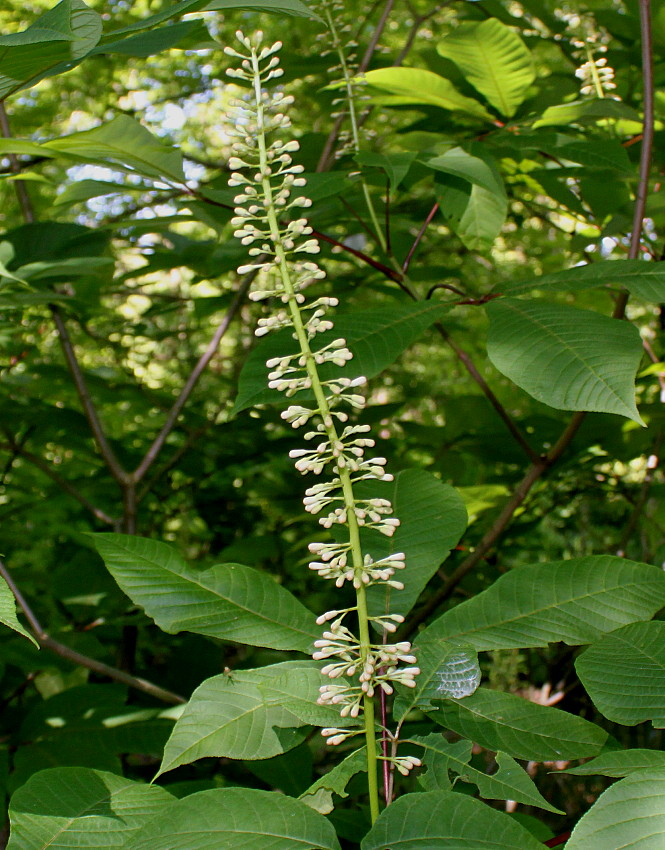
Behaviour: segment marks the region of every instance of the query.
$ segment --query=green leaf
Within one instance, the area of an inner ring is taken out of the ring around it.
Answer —
[[[96,534],[90,536],[111,573],[123,591],[167,632],[187,631],[255,646],[263,646],[275,649],[307,651],[319,635],[314,616],[288,591],[267,574],[243,565],[225,563],[202,571],[189,567],[174,549],[162,542],[130,535]]]
[[[642,119],[639,113],[625,103],[608,98],[577,101],[548,107],[540,118],[533,125],[534,129],[545,126],[568,126],[575,123],[585,124],[594,123],[604,119],[626,119],[641,125]]]
[[[509,799],[528,805],[533,805],[551,812],[563,814],[560,810],[550,805],[541,795],[528,775],[514,759],[502,752],[497,753],[496,760],[498,769],[490,776],[469,764],[472,753],[472,742],[466,739],[451,744],[440,734],[435,733],[424,737],[414,736],[408,740],[424,748],[425,752],[421,758],[427,770],[419,776],[419,782],[426,791],[450,790],[449,770],[458,775],[463,781],[475,784],[484,799],[504,800]]]
[[[476,651],[463,642],[439,640],[418,641],[414,649],[421,672],[416,679],[416,688],[397,687],[398,693],[393,706],[393,711],[396,721],[401,722],[414,707],[432,708],[432,700],[439,700],[447,698],[462,698],[470,695],[479,687],[481,674]],[[438,702],[434,707],[438,708]]]
[[[490,18],[480,23],[472,22],[463,23],[437,44],[439,54],[453,61],[463,73],[467,81],[496,109],[505,117],[512,117],[525,98],[527,90],[535,79],[535,67],[532,55],[520,37],[510,28],[495,18]]]
[[[444,613],[420,634],[419,643],[438,638],[462,640],[479,650],[535,647],[558,641],[573,645],[591,643],[603,634],[624,625],[653,616],[665,603],[665,574],[655,566],[633,562],[613,556],[591,556],[565,561],[520,566],[503,575],[486,590]]]
[[[394,191],[401,183],[408,173],[410,168],[417,156],[417,152],[401,152],[391,153],[386,155],[367,151],[361,151],[354,157],[361,166],[367,166],[380,168],[384,170],[388,176],[390,184],[391,191]]]
[[[241,9],[261,11],[320,20],[318,16],[298,0],[244,0],[191,0],[180,0],[157,13],[121,29],[107,32],[102,39],[102,44],[113,43],[121,36],[154,29],[158,24],[173,20],[184,15],[202,11],[222,11],[226,9]]]
[[[69,850],[74,847],[95,850],[119,850],[123,848],[134,848],[134,837],[142,825],[159,815],[160,819],[174,802],[174,798],[162,788],[133,781],[105,772],[79,767],[63,767],[45,770],[33,776],[12,795],[9,812],[12,833],[7,850]]]
[[[495,120],[478,101],[461,94],[450,81],[428,70],[400,67],[398,68],[382,68],[366,72],[363,77],[372,88],[386,93],[389,97],[377,97],[376,101],[391,105],[431,105],[487,121]]]
[[[334,317],[335,328],[331,331],[317,336],[318,341],[322,347],[338,337],[345,338],[355,357],[344,368],[345,377],[363,376],[370,378],[378,374],[397,359],[399,355],[419,337],[425,329],[450,310],[450,305],[427,302],[358,312]],[[268,336],[255,346],[246,361],[239,378],[238,393],[233,410],[234,415],[257,404],[284,404],[288,401],[279,391],[267,389],[269,371],[265,364],[271,357],[292,353],[296,350],[291,331],[287,329]],[[324,367],[320,371],[324,379],[331,376]],[[297,394],[294,399],[306,398],[306,394]],[[340,372],[333,366],[335,376]]]
[[[35,638],[21,625],[17,618],[15,597],[4,579],[0,575],[0,622],[16,632],[29,639],[33,644],[39,648],[39,645]]]
[[[443,483],[430,473],[423,470],[403,470],[396,475],[393,483],[382,488],[380,495],[390,500],[400,524],[392,538],[375,533],[366,537],[366,546],[375,558],[385,557],[396,552],[406,553],[406,567],[394,576],[404,583],[404,589],[399,591],[386,590],[379,586],[368,588],[367,595],[370,614],[374,616],[384,612],[388,601],[392,612],[406,616],[416,602],[423,589],[464,533],[467,523],[466,509],[459,493],[450,485]],[[378,495],[378,487],[371,490],[371,496]]]
[[[12,153],[37,157],[53,158],[55,154],[46,150],[38,143],[12,138],[0,138],[0,154],[5,154]]]
[[[542,850],[542,845],[525,829],[508,816],[489,807],[479,801],[459,793],[440,791],[405,794],[384,810],[361,844],[362,850],[480,850]]]
[[[113,194],[137,192],[145,192],[148,187],[144,186],[134,186],[118,183],[88,179],[75,181],[67,186],[53,201],[53,206],[57,207],[86,201],[92,198]]]
[[[661,850],[665,843],[665,770],[636,773],[618,782],[602,793],[589,811],[579,820],[566,844],[566,850],[612,850],[616,848],[634,848],[638,850]]]
[[[637,260],[613,260],[578,266],[562,271],[502,286],[502,292],[511,295],[517,295],[536,289],[554,291],[582,291],[593,288],[622,286],[632,294],[645,300],[659,303],[665,300],[665,270],[662,263]]]
[[[329,678],[321,673],[319,662],[310,662],[308,667],[300,663],[291,665],[284,673],[275,676],[268,681],[259,685],[266,705],[281,707],[297,717],[302,724],[324,727],[340,727],[357,725],[353,718],[341,718],[338,707],[327,705],[319,705],[317,701],[321,686],[330,683]],[[345,679],[338,679],[340,683]]]
[[[630,749],[603,753],[592,760],[574,768],[569,768],[561,772],[576,775],[600,775],[616,778],[626,776],[639,771],[655,769],[665,770],[665,752],[645,749]]]
[[[235,671],[231,674],[221,674],[208,679],[196,689],[177,722],[167,743],[158,775],[205,757],[229,758],[250,760],[271,758],[287,751],[301,742],[305,735],[297,730],[303,724],[296,716],[281,706],[267,704],[263,688],[269,688],[270,682],[291,669],[297,669],[298,662],[286,662],[253,670]]]
[[[134,839],[131,850],[196,850],[283,850],[340,850],[333,826],[321,815],[299,801],[277,793],[245,788],[223,788],[204,791],[190,795],[174,803],[164,815],[146,826]]]
[[[367,771],[367,762],[366,749],[363,747],[353,752],[308,788],[299,798],[304,803],[322,814],[327,814],[334,810],[333,793],[342,798],[348,798],[346,788],[351,778],[358,773]]]
[[[180,184],[185,182],[181,155],[177,149],[170,147],[143,127],[139,122],[121,113],[110,121],[93,129],[51,140],[43,145],[46,149],[89,162],[111,164],[115,167],[153,179],[159,180],[168,179]]]
[[[214,47],[215,43],[210,37],[205,24],[200,20],[190,20],[163,27],[115,41],[104,43],[93,50],[90,55],[109,54],[119,54],[134,57],[145,58],[173,48],[185,49],[196,43],[196,38],[210,43],[204,46]]]
[[[30,87],[64,63],[76,62],[88,53],[99,41],[102,31],[102,20],[99,14],[90,8],[81,0],[63,0],[40,16],[23,32],[0,36],[0,100],[15,92]],[[65,65],[61,70],[67,70],[72,65]]]
[[[462,700],[441,701],[441,709],[429,714],[436,722],[490,750],[506,752],[514,758],[531,760],[540,762],[582,758],[596,755],[602,750],[607,738],[607,732],[586,720],[555,708],[543,706],[512,694],[481,688]]]
[[[632,726],[650,719],[656,728],[665,728],[665,622],[656,621],[633,623],[603,636],[585,651],[576,661],[576,669],[580,679],[598,710],[606,717],[614,722]]]
[[[444,181],[435,181],[434,188],[437,200],[449,226],[468,250],[488,251],[503,228],[508,212],[508,202],[506,196],[495,191],[491,191],[475,183],[469,186],[466,179],[450,177]]]
[[[487,307],[490,323],[487,351],[491,361],[498,370],[537,400],[557,409],[616,413],[643,425],[635,404],[634,378],[643,354],[641,339],[638,329],[627,322],[565,305],[502,298],[492,301]]]
[[[453,175],[480,187],[501,197],[505,197],[505,188],[499,172],[491,159],[472,155],[460,147],[455,147],[436,157],[431,158],[424,162],[426,166],[435,170]]]

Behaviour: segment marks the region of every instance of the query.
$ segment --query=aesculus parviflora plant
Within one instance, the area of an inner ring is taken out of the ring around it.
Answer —
[[[316,641],[315,659],[328,661],[322,671],[333,683],[321,686],[320,703],[340,706],[340,717],[358,719],[359,727],[323,728],[329,744],[339,744],[364,730],[367,753],[369,795],[373,821],[379,815],[375,697],[392,695],[395,682],[415,688],[416,662],[409,642],[387,643],[387,638],[405,618],[391,613],[369,616],[366,589],[377,584],[399,590],[405,586],[393,576],[404,567],[405,554],[398,552],[377,560],[361,546],[360,528],[375,529],[390,538],[399,524],[386,498],[358,498],[355,489],[360,481],[392,481],[384,457],[365,457],[375,444],[366,425],[356,424],[352,414],[363,409],[366,400],[357,390],[366,383],[365,377],[322,376],[321,367],[329,363],[341,370],[353,356],[342,337],[318,345],[319,334],[334,329],[328,312],[339,303],[332,296],[307,297],[306,290],[326,276],[310,257],[320,251],[306,218],[293,218],[284,224],[279,217],[312,204],[305,196],[291,194],[305,186],[302,166],[294,165],[291,154],[299,149],[297,141],[282,138],[292,123],[284,111],[293,102],[291,96],[265,90],[265,85],[282,74],[277,55],[282,43],[264,46],[261,31],[250,37],[236,33],[244,53],[227,46],[224,52],[241,60],[240,67],[227,72],[251,85],[251,96],[235,102],[237,139],[229,166],[235,172],[228,184],[242,191],[235,198],[235,233],[255,260],[238,268],[240,274],[258,272],[256,288],[249,295],[254,301],[269,300],[276,309],[269,317],[260,319],[257,335],[290,327],[299,351],[268,360],[270,386],[301,402],[288,406],[281,416],[296,429],[307,428],[304,438],[312,447],[292,450],[298,471],[321,478],[305,491],[304,506],[312,515],[325,514],[318,520],[325,529],[342,528],[342,535],[333,542],[310,542],[309,551],[318,559],[309,565],[321,578],[333,580],[338,588],[350,581],[355,591],[356,605],[325,612],[316,619],[319,625],[328,624],[322,638]],[[416,757],[382,754],[404,774],[421,761]],[[371,631],[376,626],[380,640]]]

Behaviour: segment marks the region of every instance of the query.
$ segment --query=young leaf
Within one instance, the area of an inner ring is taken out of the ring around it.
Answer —
[[[593,723],[555,708],[543,706],[512,694],[480,688],[470,696],[460,700],[445,700],[438,711],[430,712],[430,717],[443,726],[493,751],[504,751],[513,757],[541,762],[554,760],[583,758],[596,755],[603,749],[608,733]]]
[[[490,18],[480,23],[463,23],[436,45],[439,54],[453,61],[460,69],[469,83],[496,109],[505,117],[512,117],[525,98],[526,92],[535,79],[535,67],[532,55],[520,37],[512,30],[496,18]]]
[[[167,544],[146,538],[108,533],[91,535],[94,543],[120,588],[167,632],[187,631],[236,642],[275,649],[307,651],[320,634],[314,622],[314,616],[288,591],[267,574],[239,564],[222,564],[203,570],[196,570],[188,566],[178,553]]]
[[[635,848],[641,850],[659,850],[665,845],[665,770],[653,770],[634,774],[613,785],[600,796],[589,811],[577,823],[566,846],[566,850],[609,850],[613,848]]]
[[[333,793],[342,798],[348,797],[346,787],[353,776],[367,770],[367,762],[366,749],[363,747],[353,752],[308,788],[299,798],[304,803],[322,814],[327,814],[334,810]]]
[[[533,397],[556,409],[616,413],[643,424],[635,405],[634,379],[643,353],[639,330],[631,324],[593,312],[562,305],[503,298],[492,301],[487,307],[490,323],[487,353],[496,368]]]
[[[394,717],[398,721],[403,720],[411,709],[416,707],[432,708],[432,700],[439,700],[447,698],[461,698],[471,695],[480,684],[481,674],[476,652],[472,647],[456,641],[433,640],[424,642],[418,641],[414,649],[420,670],[415,688],[398,687],[398,693],[393,706]],[[438,708],[438,702],[433,706]]]
[[[272,758],[285,752],[299,744],[305,736],[297,728],[303,725],[299,718],[278,704],[267,704],[262,688],[291,668],[297,669],[298,662],[286,662],[253,670],[234,671],[209,678],[196,689],[176,724],[166,745],[158,776],[180,766],[208,756],[248,760]]]
[[[412,68],[399,67],[375,69],[364,74],[364,78],[372,88],[386,93],[387,97],[377,97],[376,101],[390,105],[431,105],[487,121],[493,121],[492,117],[479,102],[460,93],[451,82],[431,71]]]
[[[221,788],[196,793],[176,802],[163,816],[144,827],[134,839],[130,850],[197,850],[260,850],[341,850],[333,826],[321,815],[299,801],[277,793],[245,788]]]
[[[469,250],[488,251],[492,246],[506,220],[508,209],[508,202],[505,194],[491,191],[476,183],[469,185],[465,179],[450,177],[434,183],[434,187],[437,200],[450,227]]]
[[[35,638],[21,625],[17,618],[15,597],[4,579],[0,576],[0,622],[27,638],[39,648],[39,645]]]
[[[653,616],[665,603],[665,574],[657,567],[610,556],[591,556],[584,558],[518,567],[503,575],[486,590],[446,612],[420,634],[419,644],[435,638],[460,639],[479,650],[546,646],[549,642],[562,641],[571,645],[591,643],[604,633],[612,631],[620,626]]]
[[[548,107],[540,118],[533,125],[534,129],[546,126],[563,126],[567,127],[574,123],[589,124],[595,124],[600,120],[609,118],[624,119],[641,124],[642,120],[640,114],[634,109],[622,102],[610,98],[592,99],[567,103]]]
[[[639,771],[657,769],[665,771],[665,752],[657,750],[637,749],[630,749],[603,753],[590,761],[576,767],[566,769],[562,772],[580,776],[599,775],[616,778],[623,777]]]
[[[108,773],[81,767],[60,767],[42,771],[34,775],[13,794],[9,809],[11,833],[7,850],[69,850],[74,847],[95,850],[119,850],[136,846],[133,842],[137,832],[143,825],[159,815],[160,819],[175,801],[168,792],[157,786],[143,784]]]
[[[460,147],[455,147],[436,157],[431,158],[424,162],[426,166],[435,170],[453,175],[485,189],[489,192],[505,198],[506,193],[503,181],[491,158],[483,158],[471,154]]]
[[[489,807],[479,801],[455,792],[435,791],[404,795],[384,810],[361,844],[361,850],[436,850],[474,850],[481,847],[486,850],[542,850],[542,845],[524,828],[508,816]]]
[[[496,759],[498,769],[490,776],[469,764],[472,753],[472,741],[466,740],[450,743],[440,734],[432,734],[424,737],[415,736],[408,739],[425,750],[421,758],[427,771],[419,775],[419,782],[426,791],[450,790],[449,770],[459,775],[463,781],[475,784],[484,799],[511,800],[528,805],[532,805],[551,812],[563,814],[560,810],[550,805],[538,791],[528,774],[507,754],[498,751]]]
[[[650,719],[656,728],[665,728],[665,622],[656,621],[633,623],[603,636],[589,647],[577,660],[575,666],[580,679],[599,711],[606,717],[614,722],[632,726]]]
[[[339,337],[343,337],[355,356],[345,367],[345,376],[351,378],[363,375],[368,378],[375,376],[388,366],[432,324],[450,310],[450,305],[428,302],[387,307],[379,310],[362,311],[336,317],[333,331],[318,336],[322,346]],[[233,410],[235,414],[258,404],[285,403],[284,395],[276,390],[267,389],[269,369],[265,366],[266,360],[275,356],[293,353],[295,349],[291,332],[287,329],[268,336],[255,346],[246,361],[239,378],[238,393]],[[323,367],[320,372],[326,378],[331,377]],[[294,399],[304,398],[305,394],[297,394]]]

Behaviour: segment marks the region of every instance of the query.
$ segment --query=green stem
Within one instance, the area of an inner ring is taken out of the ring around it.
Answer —
[[[273,199],[272,187],[268,173],[268,162],[265,132],[264,109],[261,93],[260,71],[257,55],[253,52],[255,102],[257,110],[257,143],[259,148],[261,180],[265,209],[282,281],[288,300],[288,306],[297,340],[302,354],[305,359],[305,366],[330,445],[338,444],[339,438],[329,404],[327,400],[297,301],[287,257],[281,241],[279,221]],[[379,797],[377,773],[377,755],[374,706],[374,698],[365,696],[363,701],[371,819],[373,824],[379,814]],[[352,478],[348,469],[335,466],[335,470],[341,482],[347,518],[353,565],[357,577],[362,574],[364,562],[356,513]],[[359,648],[360,658],[363,666],[371,650],[371,644],[365,587],[361,584],[356,590],[356,603],[359,627]]]
[[[360,140],[359,127],[356,109],[354,86],[343,45],[339,36],[334,19],[327,4],[325,4],[325,12],[327,21],[333,40],[333,44],[337,53],[343,73],[354,145],[356,152],[360,152]],[[379,242],[382,251],[386,251],[386,238],[380,226],[376,212],[366,181],[362,177],[361,182],[366,205],[372,222],[374,232]]]

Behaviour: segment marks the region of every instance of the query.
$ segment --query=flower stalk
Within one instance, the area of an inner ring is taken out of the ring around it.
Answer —
[[[291,197],[291,189],[305,186],[301,167],[292,163],[291,153],[299,149],[296,141],[271,140],[277,131],[291,125],[284,110],[293,100],[279,91],[269,95],[264,85],[282,74],[276,54],[282,45],[263,46],[261,32],[249,38],[237,33],[243,52],[227,47],[224,52],[241,60],[240,67],[228,72],[250,84],[251,96],[235,102],[237,120],[229,186],[240,187],[233,223],[253,262],[238,269],[242,273],[257,271],[257,287],[249,296],[254,300],[273,299],[279,306],[275,313],[258,321],[257,336],[282,328],[290,328],[298,351],[268,360],[269,385],[290,397],[299,394],[313,400],[290,405],[281,415],[293,428],[310,427],[304,436],[311,448],[293,450],[290,454],[299,472],[327,478],[306,489],[304,504],[326,530],[339,525],[345,529],[345,541],[312,543],[309,548],[315,559],[309,568],[341,588],[348,581],[355,589],[355,606],[323,613],[316,622],[328,627],[316,644],[313,658],[327,662],[321,672],[333,681],[321,687],[318,703],[339,707],[342,727],[321,730],[331,746],[363,733],[366,741],[370,809],[373,822],[379,814],[377,732],[375,716],[375,693],[392,694],[395,682],[413,688],[418,671],[409,643],[372,642],[371,624],[387,637],[404,619],[398,614],[369,615],[366,588],[378,584],[400,590],[404,585],[393,576],[406,565],[403,552],[377,559],[363,549],[361,528],[369,528],[391,537],[399,524],[388,499],[356,497],[355,484],[367,480],[392,481],[385,469],[386,458],[364,456],[375,444],[368,427],[351,421],[349,415],[363,409],[366,400],[357,392],[366,382],[365,377],[322,377],[321,368],[330,364],[342,369],[353,356],[341,337],[322,342],[319,335],[334,330],[327,311],[338,303],[336,298],[321,296],[307,302],[304,290],[326,276],[309,257],[320,251],[306,218],[294,218],[283,224],[285,216],[312,204],[305,196]],[[394,759],[397,768],[404,772],[407,761]],[[355,618],[357,634],[347,625]]]

